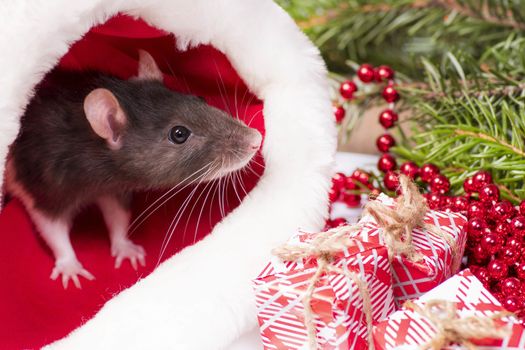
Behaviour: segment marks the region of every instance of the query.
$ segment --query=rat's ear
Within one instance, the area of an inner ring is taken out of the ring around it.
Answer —
[[[139,60],[138,73],[136,78],[142,80],[156,80],[163,81],[163,75],[156,63],[153,57],[147,52],[143,50],[139,50]]]
[[[127,120],[124,112],[115,96],[108,89],[99,88],[90,92],[85,99],[83,106],[86,117],[95,133],[106,140],[110,148],[115,150],[120,148],[122,144],[121,136]]]

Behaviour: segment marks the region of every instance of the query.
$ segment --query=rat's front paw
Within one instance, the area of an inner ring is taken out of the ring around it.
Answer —
[[[71,279],[75,286],[80,289],[81,285],[79,279],[79,275],[89,280],[94,280],[95,278],[91,273],[84,269],[81,263],[75,258],[68,258],[66,259],[57,259],[53,270],[50,277],[52,280],[56,280],[61,274],[62,278],[62,282],[64,289],[67,289],[68,284]]]
[[[141,266],[145,266],[145,257],[146,253],[142,246],[138,245],[134,243],[128,239],[127,239],[112,243],[111,252],[112,256],[115,257],[115,268],[120,268],[120,267],[124,259],[129,259],[132,266],[135,270],[138,268],[137,261]]]

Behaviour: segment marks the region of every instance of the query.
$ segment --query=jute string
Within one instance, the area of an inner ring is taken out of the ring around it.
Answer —
[[[440,350],[453,343],[461,344],[470,350],[476,350],[477,346],[471,342],[472,339],[495,338],[499,339],[509,335],[510,330],[496,327],[495,320],[513,314],[509,312],[502,312],[496,313],[490,316],[473,316],[463,317],[458,314],[455,303],[444,300],[430,300],[423,307],[408,300],[404,305],[405,308],[410,309],[430,320],[437,331],[435,336],[427,343],[420,347],[421,350],[431,349],[436,350]]]
[[[399,178],[401,194],[398,198],[395,206],[391,207],[376,200],[368,202],[363,211],[371,215],[382,229],[382,238],[388,250],[389,258],[391,261],[395,255],[401,254],[414,263],[419,263],[424,257],[415,250],[413,243],[413,231],[417,226],[432,233],[446,241],[452,250],[453,262],[456,258],[457,252],[457,248],[452,237],[434,225],[425,224],[424,219],[428,209],[425,199],[418,189],[415,183],[408,177],[401,174]]]
[[[317,234],[310,242],[306,242],[299,244],[286,244],[273,250],[272,253],[281,259],[287,261],[294,261],[299,259],[314,258],[317,262],[317,270],[310,279],[305,294],[302,299],[302,303],[304,308],[304,323],[307,330],[309,348],[313,350],[318,346],[316,333],[315,320],[315,316],[311,307],[311,303],[316,283],[324,272],[334,272],[343,275],[355,283],[363,300],[363,311],[367,325],[369,348],[374,349],[372,334],[372,310],[370,297],[367,282],[356,273],[332,265],[335,254],[339,253],[346,248],[354,244],[348,235],[361,229],[359,225],[343,226],[333,230]]]

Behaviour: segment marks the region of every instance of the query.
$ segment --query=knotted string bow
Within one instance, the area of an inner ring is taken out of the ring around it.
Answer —
[[[298,244],[286,244],[273,250],[272,253],[281,259],[287,261],[294,261],[300,259],[315,258],[317,263],[317,270],[311,278],[302,301],[304,309],[304,323],[307,330],[309,347],[313,350],[317,348],[317,341],[316,330],[314,320],[314,313],[311,307],[311,302],[316,283],[324,272],[334,272],[344,275],[355,283],[363,300],[363,310],[367,324],[369,348],[374,349],[372,338],[372,313],[371,302],[367,282],[356,273],[332,265],[335,255],[346,248],[355,244],[353,240],[349,238],[349,234],[359,231],[362,228],[358,225],[344,226],[331,230],[317,234],[311,241]]]
[[[392,260],[395,255],[399,254],[403,255],[409,260],[414,263],[420,262],[424,257],[415,250],[413,243],[413,231],[416,227],[420,227],[436,235],[446,241],[452,250],[453,262],[456,257],[456,246],[451,236],[445,233],[436,226],[425,224],[424,219],[428,209],[425,199],[418,189],[415,183],[408,177],[401,174],[399,178],[401,194],[398,198],[395,206],[391,207],[376,200],[368,202],[363,211],[371,215],[382,229],[382,236],[384,243],[388,249],[389,259]]]
[[[477,346],[471,342],[472,339],[494,338],[502,338],[509,335],[509,329],[504,329],[496,327],[495,320],[512,314],[508,312],[502,312],[496,313],[490,316],[471,316],[465,317],[458,314],[455,302],[443,300],[430,300],[423,307],[408,300],[404,305],[404,307],[413,311],[430,320],[432,324],[436,329],[436,334],[429,342],[421,346],[421,350],[429,349],[436,350],[440,350],[453,343],[461,344],[471,350],[476,350]]]

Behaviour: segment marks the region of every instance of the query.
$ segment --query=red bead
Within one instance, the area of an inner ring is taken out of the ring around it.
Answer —
[[[435,193],[430,193],[423,195],[425,196],[427,200],[427,204],[429,208],[433,210],[437,210],[440,209],[441,205],[441,197],[439,194]]]
[[[508,273],[508,268],[507,264],[503,261],[495,259],[495,260],[490,261],[487,266],[487,270],[491,278],[497,280],[502,279],[506,277]]]
[[[430,181],[430,188],[431,192],[435,193],[439,193],[443,194],[447,192],[450,188],[450,184],[449,180],[445,176],[441,174],[437,174],[437,175],[433,177]]]
[[[487,171],[479,171],[473,175],[473,183],[475,187],[475,188],[479,190],[484,185],[492,183],[492,178],[491,174]]]
[[[361,197],[360,195],[351,193],[350,192],[344,191],[341,195],[341,201],[345,203],[347,206],[352,208],[360,205]]]
[[[360,80],[365,83],[368,83],[374,80],[374,69],[372,65],[368,64],[362,64],[359,68],[357,72],[357,74]]]
[[[420,169],[420,176],[422,181],[427,183],[438,174],[441,173],[439,169],[436,165],[429,163],[422,165]]]
[[[475,269],[471,269],[473,273],[484,285],[488,285],[490,281],[490,277],[486,268],[482,267],[478,267]]]
[[[386,102],[391,103],[396,102],[399,98],[399,94],[393,86],[389,85],[383,89],[382,95]]]
[[[398,188],[399,184],[399,180],[398,176],[395,172],[391,171],[388,171],[385,175],[383,180],[385,187],[389,190],[394,191]]]
[[[442,210],[453,209],[453,198],[449,196],[441,196],[440,209]]]
[[[508,236],[510,233],[510,225],[505,221],[498,221],[494,228],[494,232],[499,235],[499,236],[504,237]]]
[[[471,177],[470,177],[466,179],[465,180],[463,183],[463,187],[465,192],[469,194],[476,191],[476,187],[475,187],[473,178]]]
[[[468,217],[471,218],[478,217],[482,217],[484,216],[486,211],[485,210],[484,206],[481,203],[477,201],[474,201],[470,203],[468,207]]]
[[[370,175],[364,171],[357,169],[352,173],[351,178],[352,178],[362,183],[363,184],[368,185],[370,180]]]
[[[453,198],[453,203],[452,207],[454,211],[461,212],[466,212],[469,206],[469,199],[465,197],[461,196],[460,196]]]
[[[356,183],[356,182],[357,181],[350,177],[346,177],[345,182],[345,189],[350,190],[355,190],[359,189],[359,187]]]
[[[497,234],[493,233],[488,233],[490,234],[484,235],[481,239],[480,244],[483,249],[484,249],[491,255],[495,254],[501,247],[504,241]]]
[[[334,188],[340,190],[345,187],[346,183],[346,178],[345,174],[339,172],[335,174],[334,174],[332,178],[332,184]]]
[[[525,216],[519,215],[515,217],[510,221],[510,228],[513,233],[517,233],[515,232],[521,233],[521,231],[525,230]]]
[[[514,271],[515,271],[517,276],[521,281],[525,282],[525,262],[523,261],[521,261],[514,264]]]
[[[384,154],[379,158],[378,165],[378,169],[383,172],[386,172],[395,169],[397,164],[396,163],[395,159],[392,155],[388,154]]]
[[[505,298],[504,298],[502,302],[502,306],[507,310],[511,312],[515,312],[519,310],[522,306],[520,301],[518,297],[514,296],[509,296]]]
[[[525,200],[521,201],[521,202],[519,206],[519,211],[521,215],[525,215]]]
[[[487,226],[487,225],[484,219],[480,218],[474,218],[468,221],[467,231],[469,236],[469,237],[475,241],[479,241],[482,238],[484,230]]]
[[[329,202],[332,203],[336,201],[339,197],[340,193],[341,192],[333,187],[329,190]]]
[[[382,65],[375,69],[375,77],[376,81],[380,82],[386,80],[392,80],[394,77],[394,73],[393,69],[388,66],[384,65]]]
[[[388,152],[391,147],[395,146],[396,143],[394,138],[389,134],[384,134],[380,136],[379,136],[376,142],[377,148],[382,152]]]
[[[336,123],[341,123],[345,116],[346,112],[343,106],[335,106],[334,104],[333,108],[333,112],[335,117]]]
[[[417,176],[419,172],[419,168],[418,167],[414,162],[410,161],[403,163],[400,167],[400,172],[405,175],[413,179]]]
[[[348,100],[353,98],[354,93],[358,90],[357,85],[352,81],[347,80],[342,83],[341,82],[340,89],[339,88],[340,93],[343,98]]]
[[[335,228],[336,227],[342,226],[347,224],[347,220],[343,218],[336,218],[332,220],[331,221],[331,227]]]
[[[380,113],[379,120],[380,124],[386,129],[392,128],[397,120],[398,120],[398,115],[393,110],[389,109],[385,109]]]
[[[490,256],[486,250],[484,250],[479,244],[474,246],[471,250],[471,257],[474,263],[485,264],[490,257]]]
[[[508,277],[500,282],[499,285],[500,289],[503,293],[504,295],[509,296],[518,295],[520,294],[522,285],[519,279],[515,277]]]
[[[519,252],[512,248],[508,247],[502,247],[502,249],[498,251],[497,256],[500,260],[504,261],[507,265],[511,265],[517,262],[520,256],[520,252]]]
[[[497,201],[499,198],[499,190],[497,186],[493,184],[487,184],[482,186],[479,191],[479,196],[480,200],[484,202],[491,201]]]
[[[508,201],[504,200],[499,202],[494,205],[491,211],[491,215],[494,220],[505,220],[511,218],[514,212],[514,208],[512,204]]]
[[[506,239],[505,246],[510,248],[516,251],[521,251],[522,249],[522,240],[518,238],[514,237],[510,237]],[[500,235],[498,236],[503,238],[505,236]]]

